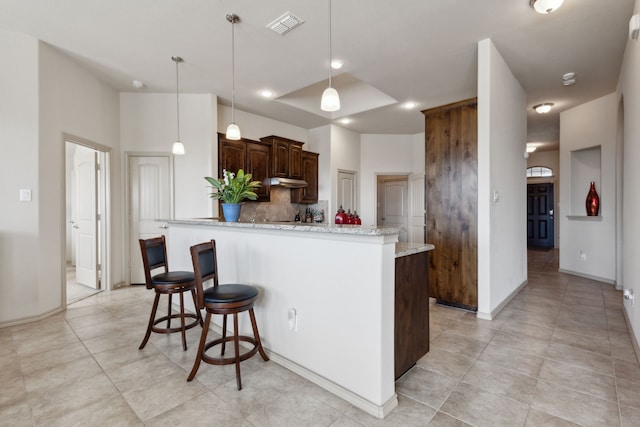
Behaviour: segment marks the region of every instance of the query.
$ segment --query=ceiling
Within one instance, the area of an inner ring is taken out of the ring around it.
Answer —
[[[235,27],[235,102],[238,109],[310,129],[332,123],[361,133],[410,134],[421,132],[424,125],[421,110],[477,96],[477,41],[490,37],[528,95],[528,107],[545,102],[555,103],[552,113],[542,116],[528,108],[528,141],[547,143],[545,149],[557,147],[559,132],[559,112],[615,91],[634,0],[566,0],[560,9],[549,15],[539,15],[529,5],[529,0],[335,0],[332,4],[332,57],[344,60],[343,68],[334,72],[333,84],[341,95],[342,109],[332,114],[319,110],[321,92],[328,86],[329,64],[329,2],[316,0],[0,0],[0,28],[26,33],[60,49],[122,92],[175,92],[175,65],[170,56],[180,55],[185,61],[180,65],[180,93],[215,93],[223,105],[230,105],[232,80],[231,63],[231,25],[224,16],[235,12],[241,19]],[[282,36],[266,26],[287,11],[305,20],[303,24]],[[560,77],[567,72],[576,72],[577,84],[565,88]],[[266,100],[258,95],[263,88],[273,91],[274,97]],[[131,83],[133,79],[144,81],[144,87],[136,90]],[[418,104],[410,111],[401,105],[408,100]],[[336,120],[347,116],[353,121],[345,126]]]

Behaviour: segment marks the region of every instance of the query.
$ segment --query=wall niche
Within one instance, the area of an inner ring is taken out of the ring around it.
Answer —
[[[571,173],[570,177],[571,181],[571,207],[569,219],[590,219],[599,220],[602,213],[602,205],[603,195],[601,192],[601,145],[597,146],[571,151],[570,155],[571,161]],[[598,217],[587,217],[585,205],[586,198],[592,181],[593,181],[600,198],[600,212]]]

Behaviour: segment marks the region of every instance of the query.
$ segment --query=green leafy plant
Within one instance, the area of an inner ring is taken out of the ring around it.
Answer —
[[[253,200],[257,200],[257,195],[254,191],[262,185],[259,181],[251,181],[253,174],[245,174],[244,170],[240,168],[236,174],[223,169],[223,178],[217,179],[210,177],[204,177],[212,186],[216,190],[210,194],[211,198],[220,200],[224,203],[235,204],[239,203],[246,199]]]

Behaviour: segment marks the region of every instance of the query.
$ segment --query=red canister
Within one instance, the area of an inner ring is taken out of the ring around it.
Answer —
[[[335,224],[346,224],[347,222],[347,218],[344,210],[341,205],[335,216]]]

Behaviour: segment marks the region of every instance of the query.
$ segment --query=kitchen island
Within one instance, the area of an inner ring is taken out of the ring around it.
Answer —
[[[189,246],[211,239],[216,239],[220,283],[246,283],[260,288],[260,297],[254,306],[263,344],[273,360],[339,396],[372,415],[383,419],[397,404],[394,381],[394,275],[398,229],[360,226],[294,223],[229,223],[203,219],[169,221],[168,250],[172,269],[191,269]],[[242,318],[240,328],[245,334],[250,331],[249,320]],[[430,245],[423,245],[413,251],[431,250]],[[293,321],[289,321],[290,312],[296,312]]]

